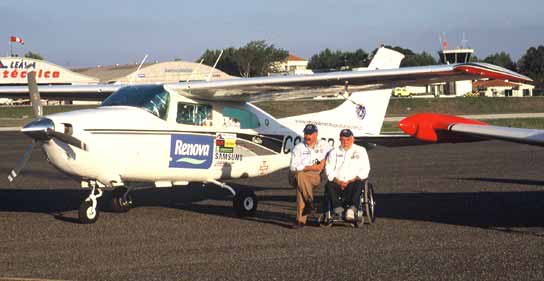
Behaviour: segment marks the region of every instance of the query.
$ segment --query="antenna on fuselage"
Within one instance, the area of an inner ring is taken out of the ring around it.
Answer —
[[[212,74],[216,67],[224,51],[225,50],[221,50],[221,51],[212,68],[209,73],[207,78],[206,81],[210,81]]]
[[[204,60],[204,58],[202,59],[201,60],[196,68],[194,69],[193,70],[190,75],[188,79],[186,81],[187,84],[192,78],[195,72],[197,72],[200,67],[202,64]]]
[[[131,78],[129,82],[129,85],[132,85],[133,82],[135,77],[137,77],[140,70],[142,66],[145,62],[148,56],[148,54],[145,54],[145,55],[138,67],[134,74]]]

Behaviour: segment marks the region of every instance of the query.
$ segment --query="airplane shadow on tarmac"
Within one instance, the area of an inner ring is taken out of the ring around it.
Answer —
[[[507,231],[511,228],[532,227],[544,227],[544,190],[513,192],[471,192],[449,193],[380,193],[378,188],[375,198],[377,203],[376,212],[378,219],[383,218],[422,221],[502,230]],[[133,193],[135,208],[146,206],[160,206],[225,217],[237,217],[232,207],[230,192],[219,188],[208,186],[204,188],[199,185],[189,185],[188,187],[137,191]],[[0,188],[0,211],[48,213],[63,221],[76,222],[75,218],[65,217],[63,213],[77,210],[81,202],[88,194],[89,190],[65,189],[46,190],[10,189]],[[241,219],[287,227],[294,221],[294,217],[283,211],[270,211],[258,210],[255,216]],[[295,194],[289,195],[259,195],[259,191],[278,189],[279,188],[252,187],[239,184],[232,184],[235,189],[249,188],[256,191],[260,204],[273,205],[280,202],[282,206],[291,205],[295,208]],[[539,185],[544,182],[539,182],[509,179],[470,178],[465,180],[485,181]],[[100,210],[108,211],[108,202],[112,192],[106,192],[100,200]],[[228,204],[207,203],[208,199],[230,202]],[[320,196],[316,196],[316,200],[321,200]]]

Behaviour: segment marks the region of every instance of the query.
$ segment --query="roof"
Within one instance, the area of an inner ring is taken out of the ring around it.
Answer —
[[[139,83],[172,83],[182,81],[189,79],[194,80],[203,80],[213,71],[212,79],[224,79],[233,78],[219,69],[214,69],[207,65],[192,62],[182,61],[167,61],[162,62],[146,63],[142,65],[137,78],[135,74],[139,64],[113,65],[79,69],[73,71],[90,76],[98,78],[101,83],[126,83],[130,82]]]
[[[289,53],[287,60],[290,61],[306,61],[306,60],[297,56],[290,54]]]
[[[140,64],[127,64],[123,65],[119,65],[101,66],[86,68],[76,69],[72,69],[72,71],[80,73],[88,76],[95,77],[99,79],[101,83],[106,83],[111,80],[117,79],[117,78],[126,76],[136,71],[139,65]],[[141,68],[148,66],[155,64],[156,63],[144,63]]]
[[[480,87],[484,88],[493,87],[516,87],[520,85],[518,84],[502,80],[479,80],[481,81],[477,81],[473,82],[473,87],[477,88]]]

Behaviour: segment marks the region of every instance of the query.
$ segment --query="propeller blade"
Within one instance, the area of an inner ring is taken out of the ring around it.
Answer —
[[[53,137],[58,139],[61,141],[71,145],[79,148],[83,150],[88,151],[87,145],[85,143],[78,139],[72,136],[63,133],[57,132],[51,129],[48,129],[48,134]]]
[[[32,71],[27,74],[27,78],[30,97],[30,100],[32,107],[33,112],[35,117],[41,117],[43,114],[43,110],[41,102],[41,99],[36,80],[36,75],[35,71]]]
[[[27,148],[24,153],[22,158],[18,161],[16,168],[12,169],[8,177],[9,182],[13,182],[16,177],[17,177],[28,161],[35,144],[34,140]]]

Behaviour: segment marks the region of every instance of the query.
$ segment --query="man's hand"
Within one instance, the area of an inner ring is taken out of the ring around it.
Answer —
[[[306,166],[303,171],[310,171],[321,172],[324,166],[325,162],[323,161],[322,160],[319,164],[309,165],[311,166]]]
[[[336,179],[333,181],[341,187],[341,189],[345,189],[349,183],[350,182],[346,182]]]

